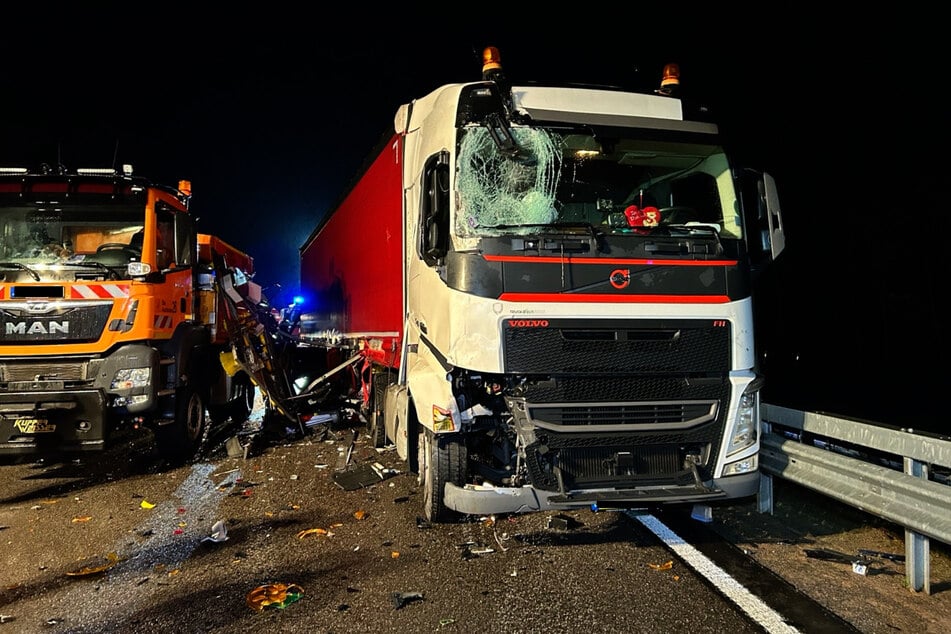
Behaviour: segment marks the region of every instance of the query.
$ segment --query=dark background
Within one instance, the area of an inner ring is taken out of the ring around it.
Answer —
[[[680,63],[684,90],[710,104],[744,164],[769,171],[777,180],[787,231],[787,250],[762,279],[755,299],[768,402],[947,434],[950,426],[938,395],[948,388],[948,334],[936,300],[947,287],[947,213],[944,167],[949,135],[944,42],[936,16],[907,4],[895,15],[825,13],[823,6],[728,12],[668,4],[653,10],[588,2],[559,10],[550,4],[486,5],[431,9],[410,5],[334,7],[256,3],[244,9],[200,8],[166,3],[102,4],[95,9],[49,4],[30,10],[4,8],[0,44],[3,78],[0,117],[0,166],[27,166],[59,162],[71,169],[132,164],[136,173],[170,185],[189,178],[194,192],[192,207],[202,231],[216,234],[255,257],[256,277],[274,303],[290,302],[298,282],[298,249],[328,208],[340,197],[384,132],[390,130],[397,107],[443,84],[480,79],[482,48],[499,46],[505,71],[513,82],[545,80],[654,89],[665,62]]]

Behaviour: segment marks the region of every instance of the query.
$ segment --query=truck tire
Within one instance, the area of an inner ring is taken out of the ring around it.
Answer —
[[[196,455],[206,438],[208,431],[206,416],[206,401],[200,390],[193,385],[179,387],[176,394],[175,417],[172,423],[158,428],[156,436],[159,453],[168,460],[174,462],[184,462]]]
[[[234,423],[239,425],[245,423],[249,418],[253,409],[255,397],[255,386],[251,379],[242,371],[234,376],[231,383],[228,401],[214,405],[208,404],[208,413],[212,427],[226,423],[230,419]]]
[[[375,448],[383,448],[386,444],[386,440],[385,417],[384,413],[386,390],[391,382],[389,378],[389,373],[379,373],[373,376],[372,389],[372,400],[368,423],[368,433],[371,446]]]
[[[233,381],[232,386],[230,406],[230,412],[231,418],[234,423],[241,424],[245,423],[249,418],[254,407],[255,395],[255,385],[251,379],[247,374],[240,372],[235,375]]]
[[[423,491],[423,516],[431,522],[450,522],[459,520],[462,516],[444,505],[444,485],[449,482],[462,486],[465,482],[467,454],[465,445],[460,435],[454,434],[437,435],[430,430],[421,427],[419,442],[419,468],[418,481]]]

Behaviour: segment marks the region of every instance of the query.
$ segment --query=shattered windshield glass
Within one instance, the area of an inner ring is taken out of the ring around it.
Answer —
[[[555,227],[586,224],[607,235],[646,234],[658,227],[675,227],[715,233],[721,238],[742,238],[739,205],[727,157],[720,146],[667,133],[628,129],[553,128],[512,126],[510,130],[515,149],[499,143],[488,127],[472,126],[461,131],[457,162],[457,203],[453,233],[461,239],[537,232],[539,225]]]
[[[555,221],[557,217],[555,206],[562,151],[558,146],[558,139],[544,130],[529,128],[516,128],[511,131],[518,150],[512,155],[497,146],[487,128],[472,128],[463,138],[459,153],[460,173],[458,189],[466,209],[463,226],[458,228],[460,235],[483,235],[494,228],[522,224],[547,224]]]
[[[0,204],[0,262],[19,264],[31,266],[80,263],[89,260],[94,260],[105,251],[122,250],[130,254],[126,259],[135,259],[136,252],[141,250],[141,244],[137,244],[144,226],[144,211],[138,206],[111,206],[107,209],[60,205],[47,208],[18,204]]]

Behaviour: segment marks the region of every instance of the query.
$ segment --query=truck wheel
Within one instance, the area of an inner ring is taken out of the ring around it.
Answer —
[[[176,413],[174,422],[158,428],[157,433],[157,442],[159,451],[163,457],[169,460],[179,462],[190,459],[197,453],[205,439],[208,429],[206,421],[205,400],[200,391],[193,386],[184,386],[179,388],[176,394]]]
[[[372,389],[373,394],[372,407],[368,422],[369,428],[368,432],[371,446],[375,448],[381,448],[385,446],[386,442],[386,433],[384,419],[384,412],[386,389],[390,382],[384,377],[389,375],[378,374],[373,378]]]
[[[230,404],[232,421],[238,424],[243,424],[248,420],[253,410],[255,397],[255,385],[247,374],[239,373],[235,375],[232,385],[232,399]]]
[[[467,454],[465,446],[460,436],[454,434],[438,436],[428,429],[422,428],[420,432],[419,447],[419,470],[418,481],[423,491],[423,513],[425,518],[432,522],[447,522],[460,519],[459,514],[444,505],[444,491],[447,481],[462,486],[465,480]]]

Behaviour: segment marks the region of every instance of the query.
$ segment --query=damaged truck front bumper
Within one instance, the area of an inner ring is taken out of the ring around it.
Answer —
[[[126,344],[105,357],[91,356],[69,356],[42,358],[7,358],[0,368],[0,456],[25,456],[46,454],[102,451],[122,420],[146,415],[154,409],[157,401],[155,380],[159,373],[160,364],[158,352],[149,346],[138,344]],[[45,378],[47,374],[58,378]]]
[[[444,505],[462,514],[484,515],[520,513],[550,510],[567,510],[592,507],[637,509],[665,504],[714,502],[720,499],[754,496],[758,491],[761,474],[757,471],[707,482],[700,486],[659,486],[630,489],[604,489],[577,491],[567,494],[539,489],[531,486],[511,487],[496,487],[489,485],[468,484],[461,486],[446,482],[444,493]]]

